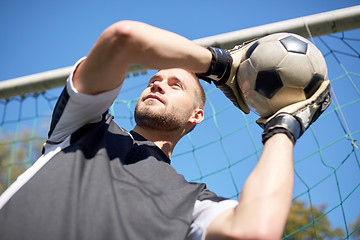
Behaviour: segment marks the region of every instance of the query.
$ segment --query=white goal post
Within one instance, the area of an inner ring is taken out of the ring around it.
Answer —
[[[298,34],[307,38],[311,37],[309,31],[313,37],[360,28],[360,5],[351,7],[297,18],[264,25],[232,32],[216,35],[195,40],[193,41],[203,46],[213,46],[225,49],[229,49],[244,42],[278,32],[289,32]],[[43,92],[49,89],[60,87],[64,85],[67,77],[73,67],[66,67],[58,69],[7,80],[0,82],[0,99],[5,99],[16,96],[20,96],[31,93]],[[128,74],[138,73],[147,69],[139,65],[129,68]]]

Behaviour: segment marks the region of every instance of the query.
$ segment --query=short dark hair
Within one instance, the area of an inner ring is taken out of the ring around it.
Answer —
[[[195,107],[202,108],[200,109],[204,110],[206,101],[206,95],[204,89],[201,84],[198,77],[194,74],[193,74],[196,81],[195,96],[194,103]],[[186,134],[190,133],[196,126],[197,125],[193,125],[186,133]]]
[[[199,78],[194,74],[195,77],[197,81],[196,82],[197,88],[195,88],[195,94],[196,98],[195,100],[196,106],[202,109],[206,108],[205,107],[206,99],[206,95],[204,90],[201,84],[200,83]]]

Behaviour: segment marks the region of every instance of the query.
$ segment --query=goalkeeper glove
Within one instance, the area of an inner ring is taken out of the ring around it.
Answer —
[[[238,85],[236,77],[238,69],[240,63],[246,59],[246,52],[252,45],[253,42],[248,44],[246,43],[242,45],[237,46],[230,50],[225,50],[217,48],[211,47],[207,48],[212,52],[212,58],[211,65],[208,72],[201,74],[197,74],[198,77],[208,82],[213,82],[233,103],[237,107],[241,109],[244,113],[248,114],[250,111],[242,95],[242,93]]]
[[[262,142],[264,143],[272,136],[277,133],[285,133],[292,141],[295,144],[296,141],[305,131],[326,109],[330,105],[331,101],[331,94],[330,90],[331,86],[329,80],[324,80],[318,89],[310,98],[305,100],[288,106],[281,109],[274,114],[268,118],[261,118],[256,121],[264,130],[262,137]]]

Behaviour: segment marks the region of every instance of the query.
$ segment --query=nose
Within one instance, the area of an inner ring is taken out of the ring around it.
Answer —
[[[159,81],[155,81],[151,86],[151,92],[158,92],[162,94],[164,94],[165,93],[164,88],[162,85],[163,84]]]

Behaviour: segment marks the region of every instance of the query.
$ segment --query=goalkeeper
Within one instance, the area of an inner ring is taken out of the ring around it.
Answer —
[[[296,140],[329,104],[329,84],[323,84],[310,100],[299,105],[292,106],[268,119],[262,119],[264,148],[260,159],[244,185],[241,196],[238,201],[223,198],[208,190],[204,184],[189,183],[170,166],[171,154],[177,142],[204,119],[205,95],[198,78],[214,82],[237,106],[247,113],[247,108],[237,87],[235,76],[238,64],[245,56],[246,46],[230,52],[214,48],[204,48],[176,34],[141,23],[130,21],[122,21],[112,25],[103,32],[86,58],[79,60],[70,76],[54,110],[48,139],[44,146],[44,154],[4,192],[0,199],[0,239],[135,239],[277,239],[281,238],[290,207],[293,187],[293,147]],[[119,93],[128,68],[136,63],[148,68],[160,70],[151,79],[138,100],[135,111],[136,127],[129,132],[117,126],[107,111]]]

